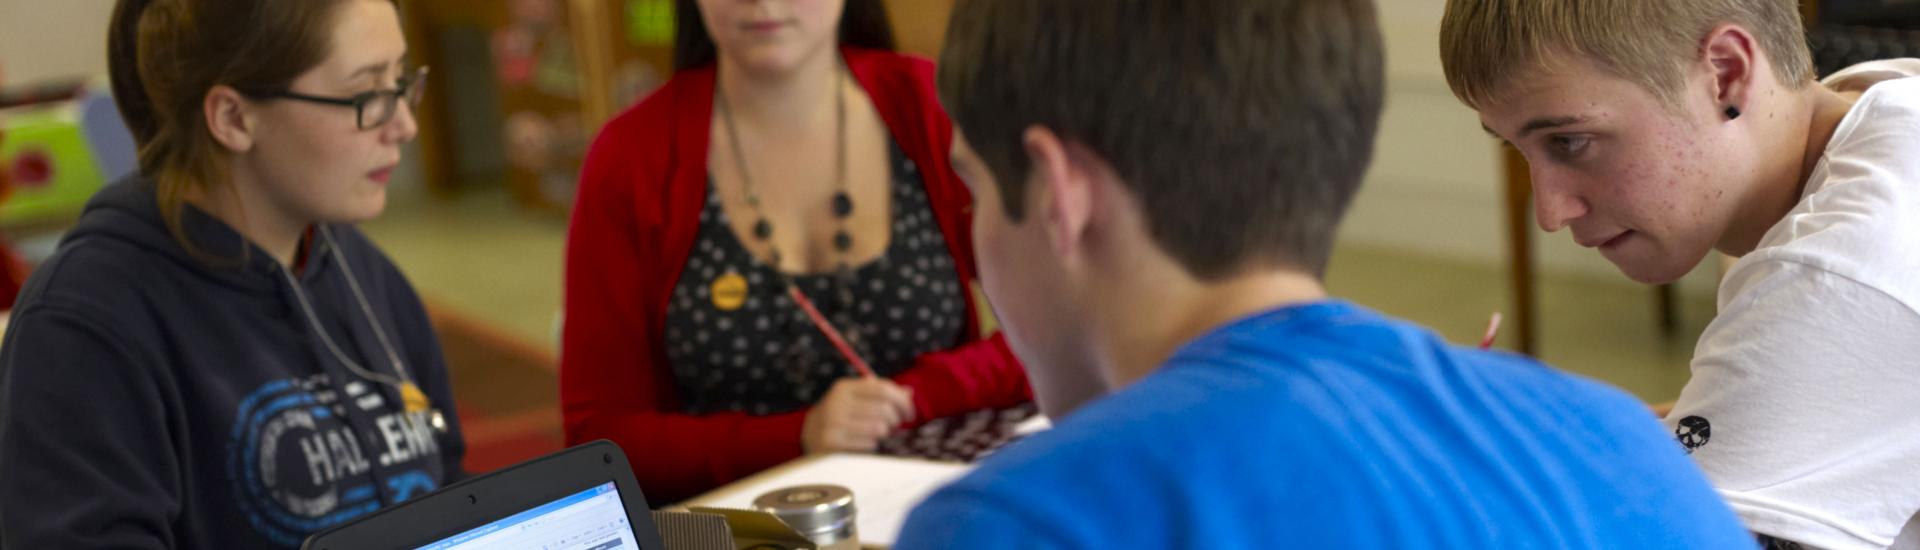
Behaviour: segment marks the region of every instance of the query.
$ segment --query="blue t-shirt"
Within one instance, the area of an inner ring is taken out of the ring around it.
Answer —
[[[1757,544],[1645,406],[1619,390],[1550,369],[1523,356],[1453,347],[1427,331],[1344,302],[1329,301],[1275,310],[1229,324],[1189,343],[1155,373],[1062,419],[1055,428],[1011,445],[913,510],[896,548],[1264,548],[1275,547],[1754,548]]]

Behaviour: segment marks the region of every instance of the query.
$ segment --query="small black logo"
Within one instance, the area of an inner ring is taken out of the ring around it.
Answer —
[[[1683,446],[1688,455],[1709,442],[1711,435],[1711,424],[1706,418],[1698,416],[1688,416],[1679,421],[1678,425],[1675,429],[1675,435],[1677,439]]]

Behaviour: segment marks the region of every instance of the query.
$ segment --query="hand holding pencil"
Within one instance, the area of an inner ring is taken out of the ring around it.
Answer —
[[[809,454],[839,452],[872,452],[877,449],[878,443],[897,427],[914,419],[915,410],[910,389],[877,376],[846,339],[797,287],[788,286],[789,295],[860,376],[839,380],[808,413],[802,428],[802,450]]]
[[[910,389],[880,377],[863,376],[840,379],[807,414],[802,430],[802,448],[806,453],[857,452],[873,452],[880,441],[889,435],[899,426],[914,419],[914,406]]]

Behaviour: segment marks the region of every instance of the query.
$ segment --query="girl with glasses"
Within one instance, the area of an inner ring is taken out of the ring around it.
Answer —
[[[392,0],[119,0],[113,18],[108,47],[115,99],[139,146],[139,171],[95,196],[56,254],[38,269],[19,298],[0,361],[0,548],[295,548],[309,534],[437,489],[461,476],[463,445],[445,365],[422,303],[401,273],[353,224],[380,215],[402,145],[416,136],[415,114],[426,72],[404,68],[407,47]]]

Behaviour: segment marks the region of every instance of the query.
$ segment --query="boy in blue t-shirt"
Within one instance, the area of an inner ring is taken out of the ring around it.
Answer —
[[[1756,544],[1646,408],[1624,393],[1517,356],[1452,347],[1428,331],[1326,296],[1321,283],[1337,223],[1367,167],[1382,102],[1382,53],[1373,7],[1368,0],[967,0],[956,6],[939,70],[940,92],[956,123],[952,165],[976,195],[975,231],[983,284],[1055,428],[1010,446],[914,510],[898,548],[1246,548],[1250,547],[1751,548]]]

